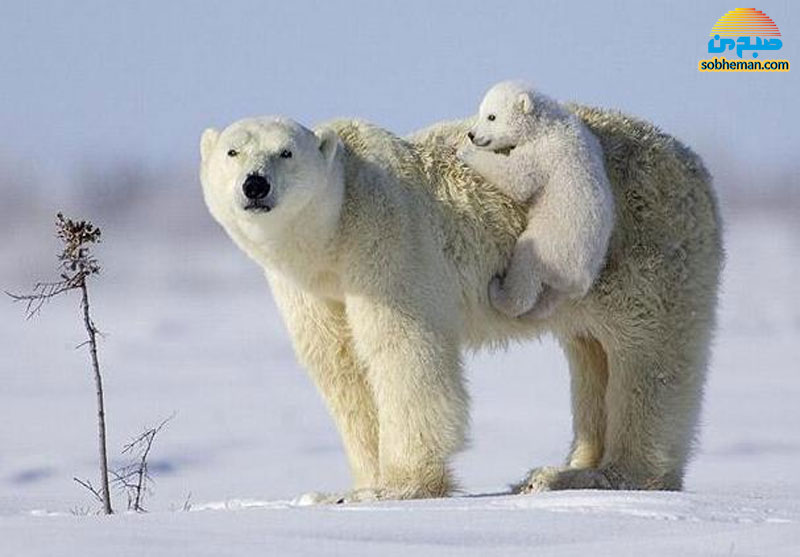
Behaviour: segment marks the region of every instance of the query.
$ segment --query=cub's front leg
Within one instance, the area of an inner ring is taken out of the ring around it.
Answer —
[[[489,298],[492,305],[495,309],[510,317],[519,317],[534,308],[543,289],[540,259],[537,250],[536,239],[531,231],[525,230],[519,238],[514,248],[510,262],[503,277],[494,277],[489,286]]]
[[[380,478],[376,497],[391,499],[445,497],[455,488],[449,467],[450,457],[463,446],[468,418],[468,396],[464,388],[457,336],[439,312],[447,313],[440,300],[436,311],[431,303],[377,295],[350,296],[346,301],[348,322],[353,333],[355,347],[361,361],[366,363],[380,423],[379,444]]]
[[[541,173],[537,165],[536,159],[531,157],[529,153],[530,149],[525,146],[514,148],[508,155],[475,148],[471,145],[465,145],[458,151],[457,155],[462,161],[505,194],[520,203],[526,203],[541,186],[542,180],[538,177]]]

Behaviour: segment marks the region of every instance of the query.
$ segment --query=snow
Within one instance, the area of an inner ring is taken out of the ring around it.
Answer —
[[[156,440],[151,459],[155,485],[144,515],[122,513],[109,517],[81,514],[94,503],[71,478],[96,478],[94,400],[86,353],[72,348],[83,340],[76,299],[53,301],[35,320],[24,322],[22,307],[0,302],[0,368],[2,372],[0,446],[0,555],[196,555],[534,555],[800,555],[800,376],[800,307],[796,283],[800,267],[800,235],[796,224],[776,214],[744,214],[727,220],[726,239],[728,254],[717,338],[704,408],[702,435],[682,493],[564,492],[522,497],[503,493],[532,466],[560,463],[570,442],[568,379],[564,358],[551,340],[527,343],[498,354],[481,353],[467,359],[473,404],[472,445],[455,462],[464,492],[445,500],[367,503],[340,507],[304,506],[298,495],[308,491],[343,492],[349,481],[344,455],[322,402],[297,363],[260,271],[218,230],[182,231],[154,216],[141,227],[105,222],[104,274],[91,291],[97,325],[106,333],[100,349],[105,370],[112,465],[121,465],[120,449],[131,437],[175,412],[176,416]],[[18,241],[2,244],[0,286],[16,291],[49,274],[56,247],[46,221],[14,233]]]

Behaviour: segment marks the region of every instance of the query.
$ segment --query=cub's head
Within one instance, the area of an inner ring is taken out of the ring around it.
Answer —
[[[471,141],[477,148],[495,151],[506,151],[514,148],[528,136],[531,128],[531,118],[534,108],[534,95],[531,89],[518,82],[506,81],[493,86],[486,94],[480,105],[477,120],[467,135]]]
[[[278,117],[242,119],[221,131],[209,128],[201,136],[201,178],[205,201],[214,218],[230,233],[240,232],[254,240],[277,234],[296,225],[296,221],[312,202],[319,204],[324,212],[339,200],[326,198],[341,179],[341,164],[337,156],[340,144],[338,137],[331,129],[316,133],[289,119]]]

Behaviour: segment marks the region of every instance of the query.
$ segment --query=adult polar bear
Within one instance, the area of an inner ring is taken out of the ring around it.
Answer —
[[[516,239],[525,226],[525,211],[456,159],[456,149],[470,126],[468,121],[434,125],[406,140],[356,120],[335,122],[313,132],[283,118],[246,119],[220,132],[206,129],[201,140],[201,178],[208,208],[234,241],[264,269],[297,351],[327,403],[343,439],[356,489],[342,499],[443,497],[455,488],[448,460],[464,443],[468,418],[468,397],[462,376],[461,351],[552,332],[562,345],[570,364],[574,438],[566,466],[535,469],[519,487],[522,492],[565,488],[680,489],[700,407],[713,324],[722,255],[719,220],[708,174],[693,152],[651,126],[616,113],[572,107],[602,143],[616,202],[616,223],[603,272],[585,299],[563,303],[552,316],[540,322],[515,320],[492,310],[487,298],[487,284],[505,266]]]

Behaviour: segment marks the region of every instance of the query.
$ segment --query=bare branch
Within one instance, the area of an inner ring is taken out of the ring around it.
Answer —
[[[187,495],[186,499],[185,499],[181,508],[182,511],[187,512],[191,510],[192,506],[191,502],[192,492],[189,492]]]
[[[135,460],[130,464],[113,471],[115,485],[125,492],[128,499],[128,509],[138,512],[146,512],[143,503],[145,495],[150,492],[150,487],[152,479],[149,473],[148,459],[157,434],[175,417],[175,413],[160,422],[157,426],[147,429],[123,447],[122,453],[135,455]]]
[[[15,302],[26,302],[26,319],[31,319],[39,313],[46,302],[55,297],[63,293],[80,287],[80,281],[84,281],[85,275],[81,274],[80,276],[72,277],[68,280],[64,280],[56,282],[40,282],[35,284],[33,288],[33,292],[29,294],[17,294],[7,291],[3,291]]]
[[[73,477],[73,480],[90,492],[98,501],[98,502],[103,503],[103,498],[99,491],[93,486],[89,480],[82,480],[76,477]]]
[[[46,302],[57,296],[72,290],[80,290],[83,319],[88,339],[79,346],[88,346],[90,355],[96,390],[101,481],[99,490],[89,482],[75,478],[75,481],[87,489],[102,502],[104,511],[107,515],[112,513],[108,475],[108,465],[106,445],[106,428],[102,379],[97,354],[96,336],[98,331],[91,317],[87,285],[87,277],[100,273],[100,265],[91,252],[91,246],[100,242],[101,230],[88,221],[72,221],[59,212],[56,216],[56,233],[63,245],[63,252],[58,255],[60,280],[49,282],[38,282],[34,285],[31,293],[23,294],[5,293],[16,302],[25,302],[26,306],[25,312],[28,319],[38,314]]]
[[[89,507],[75,506],[70,511],[71,514],[75,516],[87,516],[91,514],[94,514]]]

